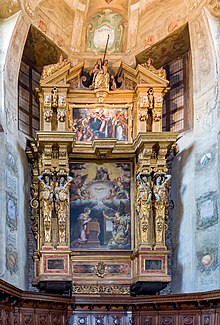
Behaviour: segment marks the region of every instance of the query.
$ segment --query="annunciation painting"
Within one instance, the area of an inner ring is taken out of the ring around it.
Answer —
[[[114,138],[118,139],[120,141],[127,141],[128,137],[128,108],[116,108],[112,109],[108,108],[101,109],[95,108],[73,108],[73,130],[76,134],[76,141],[90,142],[94,139]]]
[[[71,249],[99,249],[110,250],[114,249],[127,250],[131,248],[131,213],[130,192],[131,170],[131,163],[127,162],[108,162],[100,164],[93,162],[75,162],[70,164],[70,170],[73,181],[71,185],[70,192],[71,231]]]

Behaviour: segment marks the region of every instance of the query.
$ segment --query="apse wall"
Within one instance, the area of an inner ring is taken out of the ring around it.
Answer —
[[[178,142],[178,153],[174,159],[173,165],[171,195],[174,205],[172,216],[173,252],[171,256],[172,264],[172,292],[177,293],[213,290],[219,288],[219,222],[218,218],[219,206],[219,157],[219,110],[220,104],[219,91],[220,27],[219,18],[212,16],[206,8],[200,9],[193,14],[193,4],[189,17],[177,24],[189,23],[192,64],[192,71],[190,77],[191,99],[193,115],[192,128],[182,134]],[[23,134],[18,130],[17,83],[21,59],[30,24],[35,20],[26,8],[13,16],[0,22],[0,31],[3,36],[0,58],[0,125],[0,172],[0,244],[3,252],[0,256],[0,278],[21,288],[26,289],[27,232],[27,217],[29,195],[28,172],[28,165],[25,154],[26,140]],[[132,58],[146,46],[151,46],[152,42],[150,22],[146,23],[147,18],[145,12],[147,8],[141,0],[141,11],[139,27],[140,32],[135,32],[143,42],[132,42],[132,54],[128,50],[123,59],[127,62],[134,61]],[[73,57],[77,61],[76,54],[72,52]],[[142,38],[145,32],[146,37]]]

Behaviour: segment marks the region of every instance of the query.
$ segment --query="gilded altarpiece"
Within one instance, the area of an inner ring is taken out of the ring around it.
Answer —
[[[85,87],[84,63],[73,66],[61,57],[58,63],[44,68],[38,93],[41,121],[41,128],[27,153],[32,165],[33,182],[31,188],[31,216],[33,223],[33,230],[37,244],[34,256],[35,272],[33,284],[47,291],[70,292],[74,295],[100,294],[105,295],[136,295],[157,292],[164,288],[171,279],[168,273],[168,261],[169,252],[166,246],[166,238],[169,198],[169,189],[171,177],[167,172],[166,158],[175,142],[177,134],[168,132],[162,133],[162,108],[163,96],[169,90],[164,69],[156,70],[149,59],[145,65],[139,65],[134,69],[122,63],[119,69],[110,75],[107,62],[99,60],[95,63],[90,76],[91,83]]]

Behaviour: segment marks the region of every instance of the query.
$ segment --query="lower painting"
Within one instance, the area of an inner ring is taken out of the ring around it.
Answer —
[[[102,249],[106,250],[123,249],[127,250],[131,249],[131,204],[130,200],[131,184],[131,168],[132,164],[129,162],[105,162],[101,163],[93,162],[72,162],[70,165],[70,174],[73,178],[70,189],[71,245],[71,249],[80,249],[93,250]]]

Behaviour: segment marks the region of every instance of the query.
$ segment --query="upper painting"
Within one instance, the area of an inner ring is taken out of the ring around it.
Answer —
[[[76,141],[90,142],[94,139],[116,138],[120,141],[128,141],[128,108],[119,108],[111,109],[107,108],[103,109],[91,108],[73,108],[72,117],[73,115],[73,130],[76,134]]]

